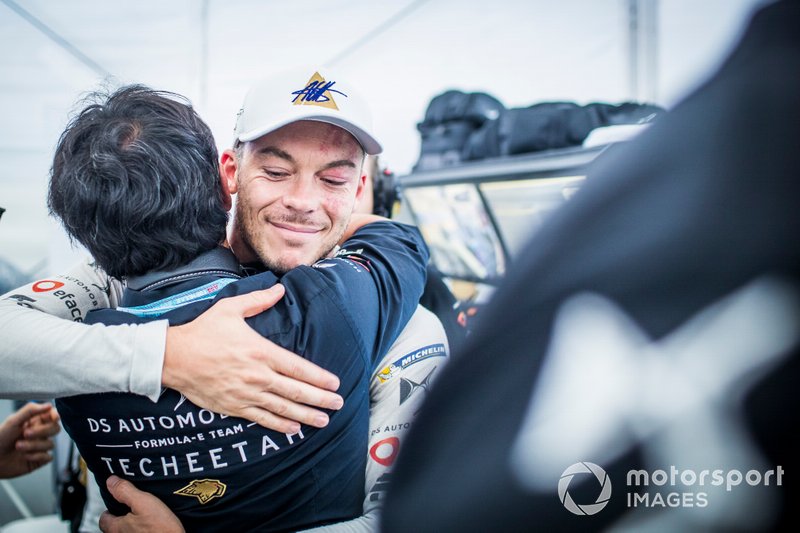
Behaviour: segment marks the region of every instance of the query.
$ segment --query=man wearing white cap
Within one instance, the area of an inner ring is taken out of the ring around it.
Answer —
[[[324,78],[319,72],[300,71],[260,82],[249,91],[237,118],[233,148],[222,153],[221,170],[237,200],[230,244],[240,261],[257,269],[265,267],[274,272],[284,272],[298,265],[312,263],[327,254],[335,246],[355,207],[356,196],[346,194],[341,190],[344,176],[355,171],[364,186],[363,155],[378,155],[383,149],[370,133],[371,117],[366,103],[356,90],[335,77]],[[426,389],[449,353],[447,339],[440,321],[434,314],[420,306],[398,339],[372,371],[370,386],[370,429],[366,476],[365,516],[359,520],[339,525],[343,531],[374,527],[375,514],[390,476],[389,472],[414,415],[419,409]],[[351,155],[340,159],[331,153],[331,146],[347,146]],[[302,179],[302,175],[315,175],[318,187]],[[363,150],[353,158],[353,137]],[[349,250],[339,250],[346,257]]]
[[[222,152],[221,171],[227,178],[231,192],[238,193],[230,245],[241,262],[265,266],[273,272],[283,272],[298,265],[312,263],[332,250],[355,208],[355,196],[341,194],[342,176],[354,170],[352,158],[336,159],[329,154],[330,146],[351,146],[354,137],[365,154],[376,155],[382,151],[380,144],[368,132],[371,128],[369,109],[355,89],[340,82],[338,78],[323,78],[317,70],[304,85],[297,83],[303,73],[267,80],[253,87],[247,95],[237,120],[233,149]],[[375,529],[376,513],[391,474],[390,470],[415,413],[419,410],[425,391],[448,356],[449,348],[444,330],[437,316],[420,305],[404,331],[371,373],[369,456],[367,461],[364,509],[365,514],[361,519],[332,527],[344,531]],[[297,178],[304,174],[317,174],[323,192],[315,196],[314,187]],[[362,188],[366,177],[360,164],[358,172]],[[293,215],[287,218],[286,206]]]

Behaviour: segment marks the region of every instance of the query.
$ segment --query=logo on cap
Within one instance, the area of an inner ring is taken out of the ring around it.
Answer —
[[[336,82],[334,81],[327,81],[316,71],[313,76],[309,79],[304,88],[290,93],[295,96],[292,101],[294,105],[315,105],[332,109],[339,110],[334,100],[332,92],[346,97],[348,96],[344,93],[332,88]]]

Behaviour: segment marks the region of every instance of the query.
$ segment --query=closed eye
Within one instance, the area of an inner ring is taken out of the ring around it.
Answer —
[[[268,178],[276,180],[284,179],[289,176],[289,173],[284,171],[280,171],[265,169],[261,169]]]

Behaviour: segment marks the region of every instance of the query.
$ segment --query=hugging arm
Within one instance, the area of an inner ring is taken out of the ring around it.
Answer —
[[[317,346],[326,345],[347,322],[355,329],[353,338],[374,339],[357,349],[362,352],[382,353],[397,336],[415,310],[424,282],[424,266],[427,259],[427,250],[416,230],[393,224],[382,228],[376,225],[373,231],[359,232],[345,244],[345,252],[341,258],[324,261],[320,268],[303,267],[284,276],[283,282],[292,295],[293,306],[314,305],[302,312],[304,327],[315,337],[322,336]],[[180,525],[171,519],[175,517],[161,502],[126,482],[108,488],[116,498],[124,497],[134,511],[122,517],[105,516],[102,523],[111,531],[132,531],[166,513],[170,517],[171,531],[180,531]],[[400,392],[401,382],[399,376],[395,382],[370,392],[370,428],[380,427],[389,423],[405,430],[416,409],[411,401],[400,411],[395,408]],[[374,529],[377,519],[377,507],[381,496],[379,487],[389,465],[384,461],[370,461],[370,453],[367,458],[366,482],[369,493],[364,500],[364,515],[360,518],[327,527],[342,531],[366,531]],[[262,315],[253,318],[257,330],[271,331],[269,320],[276,320],[276,315]],[[324,288],[331,300],[320,298],[305,300],[303,296],[310,286],[316,287],[317,293]],[[347,356],[329,352],[327,348],[324,359],[334,362]],[[327,301],[321,309],[309,302]],[[329,317],[342,314],[341,320],[333,321]],[[380,363],[373,359],[368,362],[373,368]],[[124,492],[117,497],[116,488],[124,488]],[[353,301],[362,302],[359,306],[347,305]],[[381,243],[387,250],[379,250]],[[387,358],[393,360],[397,352]],[[353,313],[364,312],[359,317]]]
[[[243,417],[278,431],[294,431],[302,423],[314,426],[324,425],[327,418],[324,413],[308,406],[335,408],[342,401],[334,392],[339,386],[335,376],[256,334],[243,320],[268,308],[281,296],[280,288],[253,293],[221,302],[189,324],[170,328],[165,320],[141,325],[91,326],[80,323],[89,310],[117,306],[122,289],[121,284],[87,262],[79,265],[68,274],[38,281],[11,291],[0,298],[0,332],[4,340],[0,348],[0,363],[5,370],[0,375],[0,396],[10,398],[46,398],[99,392],[131,392],[157,399],[162,386],[177,389],[199,405],[230,415]]]

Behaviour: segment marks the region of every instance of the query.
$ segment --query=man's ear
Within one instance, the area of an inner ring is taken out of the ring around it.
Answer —
[[[228,149],[222,152],[220,163],[220,174],[223,186],[223,190],[227,191],[229,196],[238,192],[237,172],[238,162],[235,152],[231,149]]]
[[[230,211],[232,208],[232,195],[229,189],[227,179],[223,174],[221,167],[220,168],[220,178],[222,194],[223,204],[226,211]]]
[[[356,195],[356,202],[359,202],[365,190],[366,176],[365,174],[362,174],[359,179],[358,181]]]

